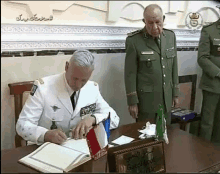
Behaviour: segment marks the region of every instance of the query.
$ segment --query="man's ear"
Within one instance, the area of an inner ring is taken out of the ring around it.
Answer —
[[[143,19],[142,20],[145,24],[145,20]]]
[[[163,23],[165,19],[165,15],[163,15]]]
[[[67,71],[69,66],[69,62],[67,60],[65,66],[65,71]]]

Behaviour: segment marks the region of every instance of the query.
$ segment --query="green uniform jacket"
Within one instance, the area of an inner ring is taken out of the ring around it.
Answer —
[[[215,77],[220,71],[220,18],[218,21],[211,24],[212,25],[204,26],[201,32],[200,43],[199,41],[198,58],[198,63],[199,65],[202,69],[203,70],[201,79],[199,87],[204,90],[211,92],[220,94],[220,78]]]
[[[128,105],[138,104],[139,108],[139,111],[144,112],[152,113],[156,113],[158,108],[159,108],[159,104],[165,105],[166,111],[170,112],[172,104],[172,99],[174,96],[178,96],[178,70],[177,59],[176,40],[174,32],[170,30],[164,29],[163,34],[160,35],[161,41],[161,51],[159,48],[153,38],[146,33],[146,29],[144,28],[129,34],[126,40],[126,46],[125,69],[125,84],[127,97],[127,101]]]

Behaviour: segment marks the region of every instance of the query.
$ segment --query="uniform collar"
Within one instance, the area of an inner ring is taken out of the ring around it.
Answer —
[[[146,38],[153,38],[147,31],[145,27],[141,30],[143,31],[143,36]]]
[[[66,78],[66,74],[65,76],[66,72],[65,71],[64,75],[64,79],[65,85],[69,95],[70,97],[72,95],[74,91],[72,89],[68,84]],[[76,91],[76,93],[77,93],[77,92]]]

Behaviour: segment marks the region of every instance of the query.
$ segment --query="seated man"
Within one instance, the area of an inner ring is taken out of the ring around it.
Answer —
[[[107,103],[102,97],[99,91],[99,87],[97,83],[89,80],[90,77],[94,69],[94,57],[88,50],[80,50],[74,52],[69,62],[66,62],[65,68],[65,72],[60,74],[49,76],[35,81],[29,97],[28,98],[21,112],[16,125],[16,129],[19,135],[24,139],[33,143],[40,144],[44,142],[52,142],[58,144],[63,143],[69,135],[76,139],[85,137],[85,136],[93,126],[108,118],[110,112],[110,129],[118,127],[119,122],[119,118],[116,113]]]

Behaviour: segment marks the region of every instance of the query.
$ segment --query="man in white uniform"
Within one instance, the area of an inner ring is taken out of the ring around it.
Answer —
[[[88,50],[78,50],[80,51],[75,51],[69,62],[66,62],[65,69],[65,73],[49,76],[35,81],[31,92],[21,112],[16,125],[16,129],[19,135],[24,139],[33,143],[40,144],[44,142],[52,142],[58,144],[63,143],[70,134],[74,139],[83,138],[88,133],[92,126],[98,124],[108,118],[110,112],[110,129],[118,127],[119,122],[119,118],[116,113],[107,103],[102,97],[99,91],[99,87],[97,83],[89,80],[90,77],[94,69],[94,57]]]

